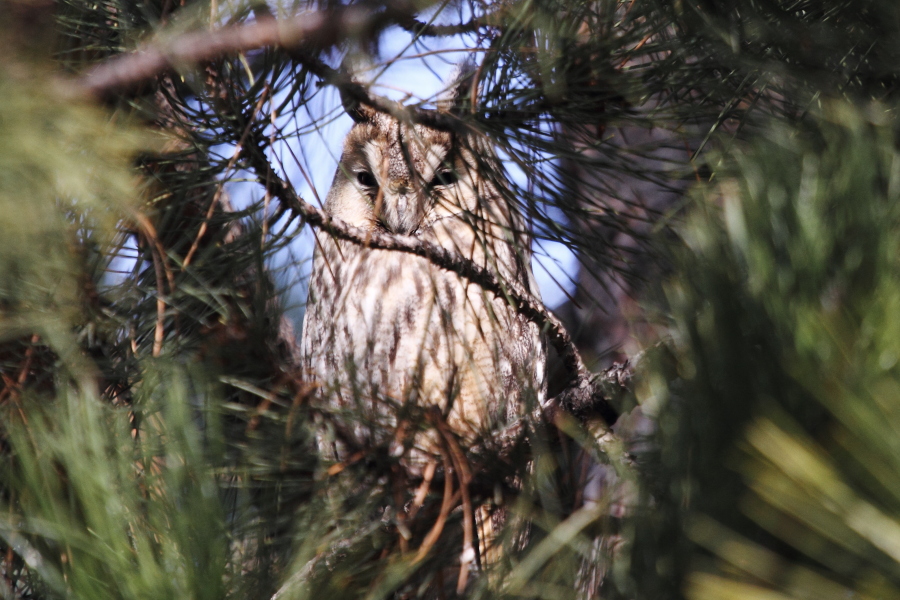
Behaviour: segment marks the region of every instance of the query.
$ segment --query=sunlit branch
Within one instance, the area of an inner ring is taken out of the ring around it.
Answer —
[[[337,6],[330,10],[309,12],[284,19],[265,18],[251,22],[208,31],[197,31],[181,35],[165,42],[157,41],[133,52],[115,57],[100,64],[86,74],[79,82],[79,87],[87,94],[96,97],[104,97],[133,87],[140,83],[177,68],[202,63],[225,55],[277,46],[285,49],[298,48],[321,50],[334,46],[351,37],[363,38],[372,36],[401,17],[411,17],[411,13],[402,10],[398,7],[388,11],[375,11],[363,5]]]

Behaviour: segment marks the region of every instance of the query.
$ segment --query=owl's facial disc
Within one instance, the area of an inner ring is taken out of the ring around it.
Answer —
[[[403,140],[382,140],[370,141],[363,148],[363,164],[356,171],[355,179],[358,186],[370,199],[376,224],[393,233],[405,235],[415,234],[422,225],[433,202],[433,194],[437,187],[445,188],[455,183],[454,174],[441,162],[447,147],[420,143],[409,143],[406,148],[399,147]]]
[[[434,213],[438,206],[453,203],[458,195],[457,186],[463,184],[467,178],[457,174],[453,165],[458,162],[453,152],[453,143],[449,134],[418,125],[412,126],[402,125],[386,115],[378,115],[375,119],[354,126],[347,138],[338,173],[325,205],[331,214],[357,226],[368,228],[382,228],[393,233],[408,235],[417,234],[434,221]]]

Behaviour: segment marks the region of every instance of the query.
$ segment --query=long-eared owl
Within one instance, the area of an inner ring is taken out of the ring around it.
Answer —
[[[361,447],[383,443],[396,434],[404,410],[414,407],[440,406],[452,430],[465,441],[487,440],[527,406],[542,401],[545,390],[545,343],[537,326],[518,314],[509,301],[422,257],[337,239],[318,231],[301,346],[303,368],[319,388],[319,396],[334,408],[353,410],[356,417],[351,433]],[[403,121],[360,105],[348,111],[356,122],[349,134],[324,208],[330,215],[364,231],[411,236],[444,247],[490,270],[499,279],[538,296],[530,265],[529,237],[519,208],[506,191],[492,146],[478,134],[457,134]],[[418,436],[416,444],[428,445],[428,436]]]

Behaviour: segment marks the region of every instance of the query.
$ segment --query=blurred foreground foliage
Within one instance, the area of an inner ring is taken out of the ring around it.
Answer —
[[[103,112],[65,97],[62,90],[42,81],[40,70],[24,78],[12,68],[0,70],[0,93],[4,99],[0,111],[0,224],[3,242],[0,249],[0,342],[36,335],[44,339],[56,354],[67,357],[62,363],[72,377],[90,366],[81,359],[76,333],[71,330],[73,322],[86,326],[91,320],[99,281],[121,220],[131,220],[138,203],[137,180],[132,161],[138,149],[149,146],[149,142],[132,129],[111,124]]]
[[[900,224],[897,102],[897,8],[891,2],[610,2],[360,3],[376,12],[409,11],[421,21],[395,26],[423,45],[432,24],[468,23],[457,42],[483,50],[483,92],[464,119],[485,131],[529,177],[514,190],[540,241],[563,243],[578,252],[583,275],[606,271],[643,282],[645,312],[638,318],[647,353],[633,380],[640,411],[624,416],[619,443],[597,422],[527,420],[522,439],[501,455],[467,447],[473,503],[504,507],[492,537],[503,546],[470,575],[465,595],[475,598],[900,598]],[[460,572],[464,514],[447,465],[411,479],[387,445],[338,464],[319,454],[315,433],[353,420],[307,402],[311,391],[297,375],[284,303],[296,286],[276,259],[305,228],[273,199],[271,179],[287,172],[278,143],[304,148],[341,109],[321,99],[343,51],[387,63],[371,30],[323,48],[267,49],[177,67],[135,90],[111,94],[101,107],[74,93],[71,78],[115,55],[201,29],[338,5],[312,4],[13,0],[0,32],[0,235],[0,595],[13,598],[442,598],[453,595]],[[618,183],[650,182],[678,200],[667,205],[618,195]],[[258,188],[245,205],[232,206],[225,181],[249,181]],[[653,257],[648,273],[632,271],[641,247]],[[608,466],[602,481],[584,477],[596,465]],[[629,145],[628,130],[654,134]],[[629,233],[629,244],[618,244],[609,231]],[[311,120],[278,120],[307,111]],[[602,490],[587,500],[587,483]],[[261,155],[271,171],[256,171]]]
[[[698,191],[695,207],[681,230],[682,245],[674,255],[679,273],[664,287],[673,322],[671,339],[654,370],[641,385],[643,401],[659,409],[659,460],[647,490],[652,514],[644,524],[645,568],[652,576],[641,580],[651,598],[684,577],[689,598],[884,598],[900,596],[900,480],[897,476],[900,378],[897,310],[900,306],[900,154],[896,144],[898,124],[892,110],[878,103],[860,107],[837,101],[827,103],[804,128],[773,125],[765,139],[756,139],[732,153],[712,184]]]

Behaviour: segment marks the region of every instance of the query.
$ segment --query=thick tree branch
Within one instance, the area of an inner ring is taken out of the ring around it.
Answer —
[[[191,32],[163,42],[157,41],[133,52],[114,57],[96,66],[77,82],[78,91],[96,98],[103,98],[129,89],[174,69],[206,62],[225,55],[271,47],[279,47],[308,66],[329,82],[340,87],[355,99],[384,112],[395,112],[396,106],[381,99],[370,97],[363,86],[358,85],[317,59],[317,53],[352,38],[363,40],[372,39],[387,26],[395,24],[418,35],[439,36],[475,30],[484,25],[498,21],[494,14],[464,24],[445,26],[426,24],[416,19],[414,7],[403,2],[393,2],[383,8],[364,5],[335,6],[328,10],[309,12],[286,19],[279,19],[266,15],[253,22],[207,31]],[[442,116],[424,112],[421,116],[429,125],[445,128],[452,125]]]
[[[254,22],[213,30],[188,33],[162,43],[151,44],[135,52],[118,56],[98,65],[80,80],[79,85],[86,94],[101,98],[127,89],[176,68],[205,62],[224,55],[276,46],[288,49],[302,47],[311,50],[322,50],[335,45],[350,37],[370,37],[385,27],[400,15],[407,14],[398,8],[392,11],[377,11],[362,5],[337,6],[330,10],[305,13],[286,19],[261,19]]]
[[[372,94],[342,70],[332,68],[319,58],[319,52],[339,44],[349,38],[372,39],[387,26],[395,24],[421,35],[448,35],[455,31],[473,30],[484,25],[497,22],[499,17],[494,14],[456,26],[429,25],[414,19],[414,9],[402,2],[394,2],[381,11],[362,5],[338,6],[326,11],[315,11],[280,20],[263,11],[257,11],[257,21],[209,31],[198,31],[181,35],[164,43],[157,41],[134,52],[117,56],[99,64],[75,82],[76,93],[99,99],[103,99],[131,89],[162,74],[181,68],[209,61],[225,55],[279,46],[289,56],[331,85],[337,86],[345,97],[405,121],[415,122],[440,130],[462,132],[466,127],[464,122],[450,114],[403,106]]]

